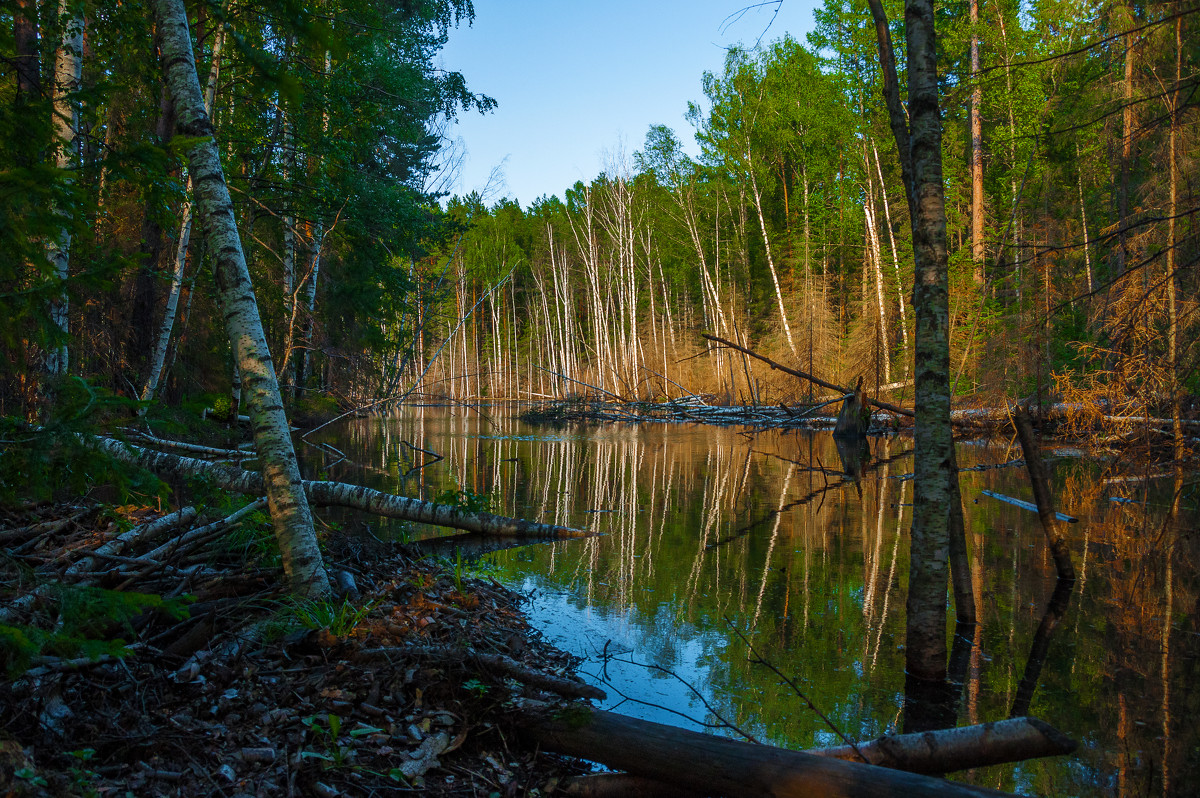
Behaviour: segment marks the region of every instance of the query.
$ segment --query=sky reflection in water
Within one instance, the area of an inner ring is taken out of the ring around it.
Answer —
[[[869,739],[898,728],[903,692],[903,618],[912,494],[911,439],[872,439],[857,482],[848,478],[831,438],[826,433],[774,432],[747,437],[732,429],[679,425],[534,428],[492,412],[490,424],[474,413],[427,408],[392,419],[362,419],[330,432],[329,440],[350,457],[327,477],[355,480],[386,490],[430,498],[449,488],[491,495],[495,512],[604,531],[602,538],[522,547],[488,555],[497,578],[533,596],[528,609],[535,624],[556,644],[587,659],[582,671],[609,692],[608,706],[630,715],[690,727],[729,724],[715,731],[798,748],[838,743],[837,737],[767,667],[749,662],[747,646],[730,627],[746,633],[757,651],[787,675],[851,738]],[[1187,794],[1200,772],[1200,737],[1195,730],[1198,635],[1196,488],[1183,485],[1179,520],[1167,524],[1174,480],[1106,482],[1100,466],[1065,457],[1054,464],[1054,491],[1062,510],[1082,519],[1066,528],[1079,578],[1065,616],[1053,633],[1029,711],[1081,740],[1080,752],[1072,757],[978,770],[954,778],[1029,794],[1096,795]],[[1054,568],[1035,514],[981,495],[983,488],[1031,501],[1025,470],[1010,467],[962,473],[969,547],[981,624],[972,643],[958,715],[959,724],[1003,719],[1014,705],[1035,635],[1053,588]],[[960,444],[960,467],[993,466],[1020,457],[1020,452],[1002,444]],[[404,478],[415,462],[407,442],[445,458]]]

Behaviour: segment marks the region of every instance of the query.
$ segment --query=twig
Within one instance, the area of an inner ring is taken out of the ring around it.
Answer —
[[[846,745],[850,746],[861,761],[867,763],[868,761],[858,748],[857,743],[848,738],[807,696],[793,680],[784,674],[775,666],[759,654],[749,639],[728,617],[723,617],[731,630],[746,644],[752,657],[751,663],[764,665],[786,683],[807,705]]]

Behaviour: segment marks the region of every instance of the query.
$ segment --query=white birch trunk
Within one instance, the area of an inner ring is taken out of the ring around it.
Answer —
[[[788,320],[783,296],[772,254],[768,233],[766,229],[760,194],[754,172],[751,152],[748,147],[746,151],[747,167],[753,196],[763,238],[767,261],[772,279],[787,343],[793,355],[798,356]]]
[[[911,359],[904,293],[904,286],[902,281],[897,249],[887,196],[887,192],[878,151],[872,140],[872,147],[875,157],[876,167],[880,182],[882,200],[889,239],[891,255],[897,282],[897,293],[904,358],[904,381],[909,378]]]
[[[1080,150],[1077,142],[1076,145],[1077,185],[1080,205],[1081,223],[1083,238],[1083,252],[1085,267],[1086,287],[1089,294],[1093,291],[1093,278],[1089,252],[1090,246],[1085,200],[1083,189],[1083,176],[1080,161]],[[1169,223],[1173,231],[1174,219],[1172,214]],[[1173,157],[1174,139],[1171,143]],[[1171,257],[1170,250],[1167,258]]]
[[[192,42],[183,0],[153,0],[155,17],[161,37],[164,70],[176,107],[180,132],[196,141],[187,150],[189,172],[193,176],[196,213],[213,255],[218,298],[242,382],[242,404],[250,418],[256,450],[262,465],[262,476],[285,572],[295,592],[312,597],[325,597],[331,592],[313,526],[269,349],[265,338],[211,123],[205,110],[193,57]]]
[[[56,167],[69,173],[76,164],[76,142],[79,124],[78,103],[76,97],[82,82],[82,59],[84,18],[80,12],[68,19],[55,55],[53,98],[53,120],[57,146]],[[48,376],[61,376],[67,374],[68,364],[69,302],[65,286],[69,273],[69,264],[72,235],[63,210],[57,209],[58,215],[63,218],[63,224],[47,243],[47,257],[52,266],[54,278],[62,284],[60,291],[50,302],[49,314],[52,323],[60,332],[60,340],[46,353],[45,368]],[[59,0],[58,13],[63,18],[82,9],[73,9],[70,0]],[[72,183],[74,178],[67,178],[65,182]]]
[[[864,206],[865,218],[868,234],[870,259],[872,260],[875,279],[876,296],[879,318],[879,343],[881,348],[884,371],[884,384],[891,383],[889,340],[886,319],[881,258],[881,250],[876,223],[873,194],[871,186],[869,165],[869,159],[867,165],[868,186]]]
[[[186,191],[187,198],[183,206],[172,283],[149,370],[141,392],[141,400],[146,403],[156,395],[162,374],[176,315],[183,283],[192,227],[192,182],[189,175]],[[224,25],[220,25],[214,39],[210,72],[207,81],[204,103],[206,112],[211,114],[214,103],[226,30]]]

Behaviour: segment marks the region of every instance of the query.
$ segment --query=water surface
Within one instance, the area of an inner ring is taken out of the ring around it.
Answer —
[[[494,577],[529,594],[531,619],[556,645],[586,658],[583,673],[609,693],[608,708],[643,718],[796,748],[838,744],[836,732],[862,741],[899,729],[904,687],[904,610],[912,494],[911,438],[871,439],[863,462],[847,467],[827,432],[746,433],[739,428],[662,424],[532,428],[499,409],[486,412],[416,407],[395,418],[350,421],[320,436],[347,456],[308,459],[327,476],[427,499],[455,489],[486,497],[495,512],[605,532],[605,537],[516,548],[487,556]],[[1036,515],[980,494],[985,489],[1032,501],[1024,469],[1004,466],[1021,452],[1002,443],[959,445],[962,481],[979,624],[972,640],[960,642],[963,689],[955,711],[960,725],[1001,719],[1024,707],[1081,741],[1077,755],[957,774],[954,778],[1029,795],[1191,795],[1200,776],[1198,580],[1196,487],[1172,477],[1148,480],[1070,456],[1053,461],[1054,489],[1062,510],[1081,520],[1066,527],[1079,577],[1065,614],[1044,643],[1045,662],[1029,659],[1054,586],[1054,568]]]

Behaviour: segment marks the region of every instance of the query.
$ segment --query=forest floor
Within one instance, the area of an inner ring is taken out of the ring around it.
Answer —
[[[130,516],[120,525],[102,506],[45,506],[0,514],[0,624],[0,664],[8,673],[0,683],[0,796],[294,796],[368,796],[383,793],[486,796],[551,795],[563,779],[589,770],[580,762],[537,752],[521,744],[514,699],[548,697],[531,683],[572,684],[577,661],[543,641],[521,612],[521,597],[492,580],[471,577],[458,565],[413,556],[399,545],[332,532],[324,540],[331,568],[354,573],[361,599],[320,604],[290,600],[269,566],[238,567],[246,559],[212,557],[203,577],[187,581],[188,611],[150,602],[124,613],[113,607],[95,612],[130,565],[117,556],[86,583],[66,577],[71,565],[118,529],[162,515],[147,508],[117,508]],[[146,574],[136,589],[163,596],[165,583]],[[156,578],[180,580],[182,566],[158,568]],[[45,579],[47,564],[63,581]]]

